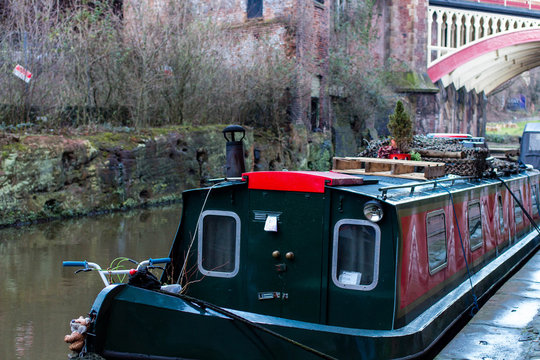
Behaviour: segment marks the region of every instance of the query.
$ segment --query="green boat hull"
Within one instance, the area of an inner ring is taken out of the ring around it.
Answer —
[[[98,295],[91,312],[93,320],[87,339],[87,350],[108,358],[153,359],[237,359],[241,358],[258,359],[291,358],[308,359],[321,357],[299,346],[295,342],[338,359],[360,358],[365,359],[410,358],[424,353],[464,314],[471,308],[471,288],[468,279],[407,325],[396,330],[369,330],[330,326],[226,309],[235,314],[234,319],[208,307],[202,307],[180,296],[159,291],[153,291],[122,284],[109,286]],[[538,249],[540,237],[532,232],[474,275],[472,280],[476,294],[488,294],[519,265]],[[261,329],[261,326],[291,340],[285,340]]]

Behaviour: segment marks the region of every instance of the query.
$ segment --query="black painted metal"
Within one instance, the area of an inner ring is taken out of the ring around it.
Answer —
[[[245,129],[238,125],[233,125],[226,127],[223,131],[224,136],[227,141],[226,146],[226,177],[240,177],[245,171],[243,140],[245,136]],[[237,141],[235,141],[235,133],[242,133],[242,137]]]

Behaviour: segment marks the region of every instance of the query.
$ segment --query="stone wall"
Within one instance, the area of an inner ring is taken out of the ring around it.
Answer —
[[[207,126],[198,128],[187,128],[147,130],[139,133],[123,132],[71,136],[53,135],[29,135],[21,136],[0,133],[0,225],[29,222],[52,218],[77,216],[94,212],[110,211],[179,200],[183,190],[199,186],[210,178],[219,178],[225,176],[225,140],[222,133],[223,126]],[[245,143],[246,170],[329,170],[332,153],[331,141],[322,134],[314,134],[301,127],[293,127],[279,138],[263,129],[248,129]]]
[[[435,132],[458,133],[466,133],[476,136],[485,136],[486,112],[487,100],[483,94],[478,94],[473,91],[468,92],[463,88],[458,90],[452,85],[445,89],[438,81],[439,92],[435,93],[410,93],[406,95],[411,109],[411,113],[414,114],[416,133],[423,134]]]

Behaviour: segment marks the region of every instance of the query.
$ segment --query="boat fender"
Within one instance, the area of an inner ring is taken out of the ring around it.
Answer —
[[[70,323],[70,327],[72,332],[71,334],[64,337],[64,341],[70,344],[69,349],[77,353],[80,353],[84,345],[88,325],[90,322],[90,318],[84,318],[81,316],[77,319],[72,319]]]
[[[178,284],[172,284],[170,285],[165,285],[161,287],[161,289],[162,291],[174,294],[178,294],[181,292],[182,288],[182,286]]]

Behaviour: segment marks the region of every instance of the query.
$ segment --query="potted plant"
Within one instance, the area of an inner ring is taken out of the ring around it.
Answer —
[[[394,113],[389,116],[388,128],[396,145],[397,151],[398,152],[389,154],[389,158],[394,159],[402,159],[410,160],[410,154],[407,153],[409,149],[409,145],[412,140],[412,122],[408,113],[405,111],[404,106],[401,100],[399,100],[396,105]]]

